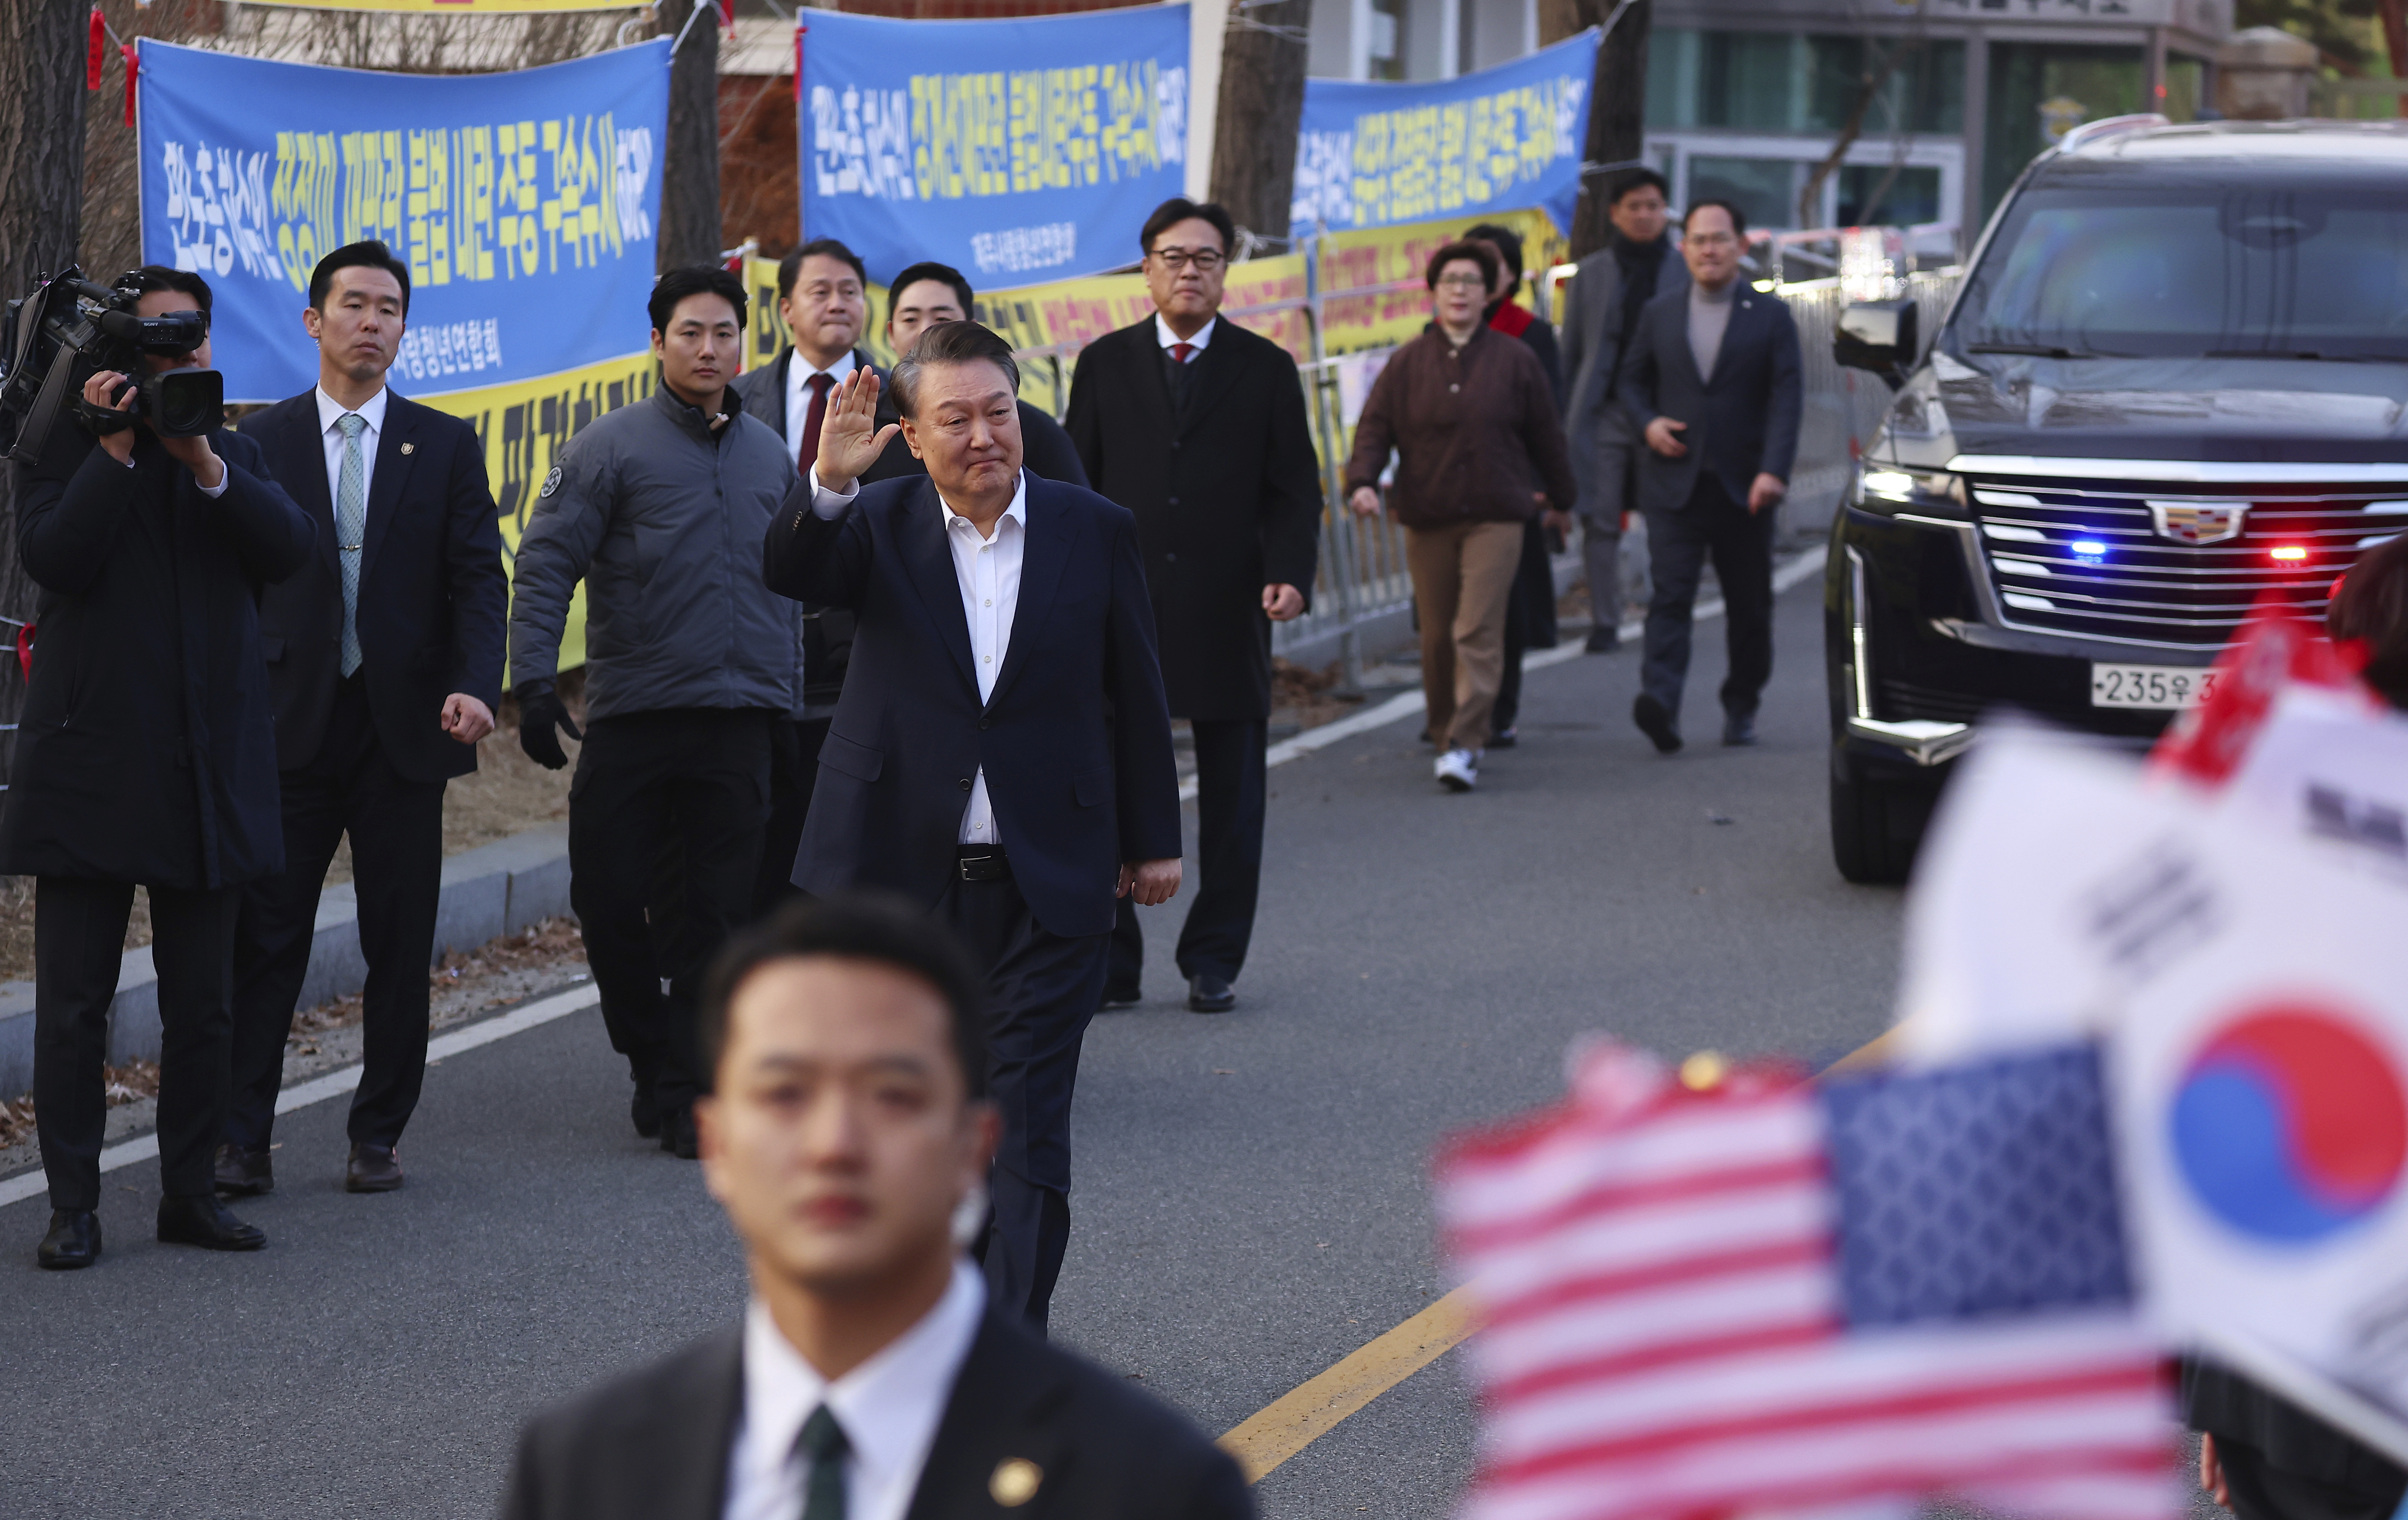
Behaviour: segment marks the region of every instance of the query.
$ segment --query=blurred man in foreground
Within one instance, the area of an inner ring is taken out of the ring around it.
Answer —
[[[710,978],[701,1033],[715,1084],[699,1107],[705,1178],[744,1243],[752,1297],[744,1322],[534,1421],[520,1441],[502,1513],[510,1520],[874,1520],[982,1514],[1004,1509],[1088,1519],[1227,1520],[1253,1513],[1239,1469],[1182,1419],[1114,1375],[1045,1343],[988,1293],[960,1252],[1003,1124],[983,1083],[987,1067],[978,976],[953,938],[898,901],[843,896],[795,905],[733,941]]]

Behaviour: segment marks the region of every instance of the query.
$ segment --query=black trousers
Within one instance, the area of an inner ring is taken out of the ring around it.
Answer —
[[[1008,877],[993,882],[954,882],[936,909],[936,916],[959,936],[987,974],[988,1096],[1001,1112],[1004,1134],[989,1183],[992,1216],[980,1255],[991,1298],[1000,1308],[1017,1311],[1043,1328],[1069,1236],[1070,1115],[1083,1032],[1101,1001],[1109,936],[1060,937],[1035,920],[1016,883]]]
[[[1645,622],[1641,688],[1678,716],[1689,662],[1694,605],[1706,557],[1711,554],[1726,605],[1728,673],[1719,695],[1727,714],[1753,716],[1772,668],[1771,574],[1774,509],[1755,515],[1730,497],[1711,471],[1701,469],[1691,497],[1683,510],[1647,512],[1653,590]]]
[[[1176,963],[1183,978],[1212,974],[1233,982],[1241,971],[1250,944],[1258,899],[1267,804],[1267,722],[1196,720],[1192,724],[1197,762],[1198,825],[1197,846],[1199,882],[1176,949]],[[1115,990],[1140,986],[1144,940],[1133,896],[1120,899],[1111,941],[1108,984]]]
[[[1501,733],[1516,726],[1522,685],[1522,658],[1528,649],[1554,649],[1559,640],[1548,532],[1536,516],[1526,524],[1522,553],[1509,602],[1503,638],[1503,665],[1490,724],[1492,732]]]
[[[820,751],[830,725],[830,718],[793,720],[781,717],[772,722],[768,816],[753,886],[752,917],[764,917],[784,902],[805,896],[792,882],[801,836],[814,788]]]
[[[764,710],[688,709],[620,715],[589,722],[570,790],[570,894],[613,1048],[627,1058],[636,1083],[652,1090],[662,1112],[685,1108],[707,1084],[695,1039],[701,978],[730,930],[749,918],[768,807],[771,727],[777,716]]]
[[[36,882],[36,998],[35,1093],[39,1140],[52,1209],[88,1212],[97,1209],[106,1114],[104,1084],[108,1011],[116,991],[135,886],[132,882],[41,876]],[[152,887],[150,905],[163,1041],[157,1129],[164,1192],[172,1197],[209,1197],[213,1188],[213,1154],[223,1122],[230,1074],[232,952],[237,899],[236,890],[186,891]]]
[[[346,833],[351,840],[359,939],[367,972],[363,993],[364,1068],[346,1126],[353,1144],[395,1146],[421,1095],[429,1031],[431,964],[439,899],[444,783],[403,778],[389,763],[375,729],[363,679],[356,674],[339,684],[323,742],[313,760],[280,776],[286,869],[243,889],[236,939],[233,1087],[223,1139],[243,1151],[268,1148],[287,1039],[309,964],[320,893],[329,863]]]

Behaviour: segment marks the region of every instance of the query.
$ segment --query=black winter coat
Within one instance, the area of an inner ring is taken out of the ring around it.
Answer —
[[[1311,599],[1317,563],[1322,493],[1298,371],[1289,353],[1269,340],[1226,320],[1215,322],[1204,351],[1190,361],[1185,406],[1175,406],[1154,317],[1099,337],[1080,354],[1066,423],[1094,488],[1136,516],[1171,715],[1200,720],[1263,720],[1270,708],[1269,626],[1260,604],[1266,584],[1292,584]]]
[[[22,564],[41,590],[32,677],[0,827],[0,873],[97,879],[194,891],[236,885],[280,871],[284,861],[273,710],[257,615],[263,587],[292,575],[307,561],[315,540],[311,522],[269,475],[257,442],[224,431],[208,437],[228,475],[224,494],[212,500],[146,430],[138,437],[130,469],[71,426],[60,427],[40,461],[19,476],[16,523]]]

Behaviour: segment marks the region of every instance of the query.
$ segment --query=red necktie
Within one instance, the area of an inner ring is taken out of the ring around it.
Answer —
[[[806,382],[812,392],[799,451],[802,468],[808,470],[816,458],[820,437],[826,411],[828,393],[836,382],[834,377],[823,372],[810,375]]]
[[[1187,363],[1196,351],[1196,346],[1186,342],[1175,342],[1169,351],[1175,362],[1183,365]]]

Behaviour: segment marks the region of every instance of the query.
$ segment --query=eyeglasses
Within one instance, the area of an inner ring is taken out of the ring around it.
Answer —
[[[1153,251],[1153,255],[1172,272],[1182,271],[1192,265],[1199,273],[1210,274],[1221,268],[1227,261],[1222,252],[1211,250],[1190,250],[1176,248],[1164,248]]]
[[[1704,247],[1733,246],[1740,240],[1727,233],[1719,232],[1687,235],[1684,241]]]
[[[1474,274],[1452,274],[1441,276],[1437,282],[1438,286],[1467,289],[1484,290],[1487,282],[1481,277]]]

